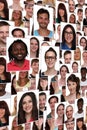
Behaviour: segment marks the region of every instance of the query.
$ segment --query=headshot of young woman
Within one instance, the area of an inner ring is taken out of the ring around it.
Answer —
[[[41,78],[40,76],[38,83],[38,87],[39,91],[44,91],[48,90],[48,76],[42,76]]]
[[[3,126],[9,125],[9,119],[10,113],[9,108],[6,102],[7,101],[2,100],[1,102],[0,100],[0,127]]]
[[[4,83],[11,82],[11,76],[10,72],[6,72],[6,59],[4,57],[0,57],[0,83]]]
[[[66,5],[65,7],[64,3],[59,3],[57,10],[57,17],[56,22],[58,23],[63,22],[67,22],[67,14]]]
[[[17,94],[16,89],[16,75],[14,75],[11,82],[11,93],[12,95]]]
[[[41,75],[46,75],[44,76],[53,75],[57,75],[58,73],[58,72],[55,68],[55,67],[57,60],[57,56],[58,58],[56,50],[54,48],[50,47],[45,53],[44,57],[47,69],[46,71],[41,73]]]
[[[76,36],[74,27],[70,24],[68,24],[64,26],[62,33],[62,38],[61,49],[66,50],[75,50],[76,46]]]
[[[9,12],[7,0],[0,0],[0,8],[1,6],[0,11],[0,19],[3,20],[9,20]]]
[[[34,58],[39,57],[39,41],[36,37],[32,37],[31,39],[30,37],[30,58]]]
[[[11,130],[24,130],[24,127],[22,125],[18,125],[17,120],[17,116],[15,116],[12,121],[12,125]]]
[[[22,15],[22,11],[20,10],[13,10],[12,15],[12,19],[10,19],[14,22],[15,26],[23,26]]]
[[[28,73],[28,71],[20,71],[18,77],[18,79],[16,83],[16,89],[17,93],[19,91],[28,91],[30,86],[30,81]]]
[[[67,79],[67,86],[69,91],[69,95],[66,96],[66,100],[71,103],[74,103],[76,98],[77,93],[80,91],[80,80],[75,74],[71,74]]]
[[[58,76],[57,75],[52,78],[51,79],[50,87],[49,90],[50,90],[50,94],[61,94],[61,90],[59,89],[58,82]]]
[[[18,124],[28,123],[33,121],[38,120],[38,111],[37,104],[37,100],[36,96],[34,92],[27,92],[23,94],[19,102],[18,111]]]

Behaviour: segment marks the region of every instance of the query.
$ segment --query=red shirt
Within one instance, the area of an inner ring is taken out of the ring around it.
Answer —
[[[30,69],[30,61],[25,59],[24,63],[20,68],[14,61],[14,60],[7,64],[7,71],[15,71],[28,70]]]

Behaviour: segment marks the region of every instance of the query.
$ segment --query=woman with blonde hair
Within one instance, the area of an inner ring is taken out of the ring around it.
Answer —
[[[20,71],[19,73],[19,77],[16,84],[16,89],[17,93],[19,91],[24,91],[29,89],[30,85],[30,81],[28,77],[28,71]]]
[[[12,126],[11,130],[24,130],[23,126],[22,125],[18,125],[17,122],[17,117],[14,117],[13,121],[12,122]]]
[[[17,96],[14,97],[14,102],[13,111],[11,115],[13,116],[17,114]]]
[[[14,21],[16,27],[17,26],[23,26],[22,15],[22,11],[20,10],[13,10],[12,15],[12,21]]]
[[[43,0],[43,5],[47,5],[55,7],[55,0]]]

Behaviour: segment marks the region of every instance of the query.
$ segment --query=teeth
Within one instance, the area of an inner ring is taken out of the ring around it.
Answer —
[[[20,57],[23,55],[18,55]]]

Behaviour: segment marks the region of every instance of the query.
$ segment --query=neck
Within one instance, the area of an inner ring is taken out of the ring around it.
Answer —
[[[33,70],[32,75],[35,76],[36,76],[37,72],[34,72]]]
[[[0,77],[1,80],[6,80],[6,78],[4,74],[1,74]]]
[[[25,59],[24,59],[20,61],[16,60],[13,61],[20,67],[22,67],[22,66],[24,63]]]
[[[86,81],[86,77],[82,77],[81,80],[82,81]]]
[[[53,119],[55,116],[55,111],[53,111],[55,110],[51,111],[51,115]]]
[[[15,26],[20,26],[22,22],[21,20],[14,20],[15,24]]]
[[[82,108],[81,110],[78,111],[79,114],[83,112]]]
[[[26,119],[27,124],[30,120],[32,116],[31,113],[26,113],[25,117]]]
[[[38,31],[41,36],[45,36],[44,37],[49,35],[50,31],[46,28],[40,28]]]
[[[30,58],[36,58],[36,53],[31,51],[30,52]]]
[[[29,20],[31,20],[29,19],[33,17],[31,17],[27,14],[26,14],[25,18]]]
[[[56,75],[57,73],[55,69],[53,68],[48,68],[46,72],[45,71],[46,75]]]
[[[28,78],[23,78],[25,79],[19,79],[18,82],[19,85],[22,86],[26,85],[28,81]]]
[[[72,46],[72,43],[66,43],[69,48],[73,47]]]

